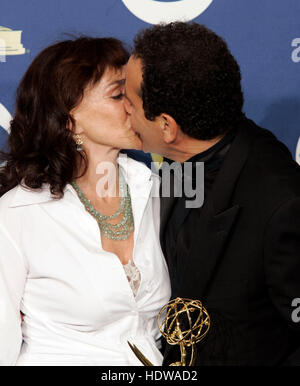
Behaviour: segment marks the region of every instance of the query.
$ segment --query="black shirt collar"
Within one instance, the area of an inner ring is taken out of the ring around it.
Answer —
[[[223,138],[214,145],[208,149],[204,151],[193,156],[185,161],[183,162],[205,162],[212,158],[212,156],[220,151],[228,144],[231,143],[236,134],[236,130],[230,130]]]

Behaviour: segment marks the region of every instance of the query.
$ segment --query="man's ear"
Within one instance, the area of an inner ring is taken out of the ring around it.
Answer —
[[[176,140],[179,133],[180,126],[177,123],[173,117],[167,114],[163,113],[164,114],[161,114],[159,118],[160,120],[160,124],[162,131],[163,138],[168,145]]]

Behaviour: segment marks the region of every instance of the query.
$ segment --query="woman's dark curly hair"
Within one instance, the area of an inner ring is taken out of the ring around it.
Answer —
[[[142,31],[135,37],[133,56],[142,60],[143,81],[141,87],[141,94],[146,119],[153,120],[162,113],[166,113],[172,116],[180,126],[183,132],[191,137],[203,140],[212,139],[233,128],[242,117],[243,95],[241,88],[241,78],[239,66],[229,50],[224,40],[204,26],[196,23],[174,22],[169,24],[159,24]]]
[[[20,83],[17,92],[16,111],[10,126],[10,133],[8,142],[9,152],[0,152],[0,160],[5,162],[0,168],[0,196],[19,184],[34,189],[41,188],[43,183],[48,183],[52,194],[57,198],[61,198],[66,184],[71,182],[83,168],[83,175],[87,169],[88,163],[86,153],[77,151],[72,131],[67,128],[75,124],[70,112],[82,100],[86,87],[99,81],[107,68],[119,69],[128,62],[128,53],[120,41],[113,38],[101,38],[81,37],[74,40],[65,40],[50,46],[43,50],[34,60],[28,69]]]

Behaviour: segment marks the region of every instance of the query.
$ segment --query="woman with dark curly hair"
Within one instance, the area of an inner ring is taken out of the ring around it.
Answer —
[[[159,199],[150,198],[159,180],[145,165],[120,154],[120,149],[141,149],[140,140],[132,129],[123,101],[124,68],[129,56],[119,40],[111,38],[84,38],[62,41],[45,49],[36,57],[18,87],[16,111],[11,126],[8,153],[1,153],[2,165],[0,169],[0,342],[0,364],[17,365],[139,365],[127,342],[135,343],[155,365],[161,364],[162,356],[158,348],[160,335],[156,322],[156,314],[171,296],[167,269],[158,240],[159,214]]]

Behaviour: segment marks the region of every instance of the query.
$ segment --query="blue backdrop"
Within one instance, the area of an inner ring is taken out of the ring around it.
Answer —
[[[16,87],[26,69],[36,54],[46,46],[58,40],[66,38],[66,33],[100,36],[115,36],[130,44],[137,31],[165,17],[169,19],[179,12],[186,12],[186,17],[207,26],[225,38],[241,67],[245,100],[244,112],[258,123],[274,132],[289,148],[296,159],[300,163],[300,76],[300,0],[133,0],[5,0],[1,0],[0,12],[0,148],[4,146],[8,133],[9,119],[14,110],[14,102]]]

